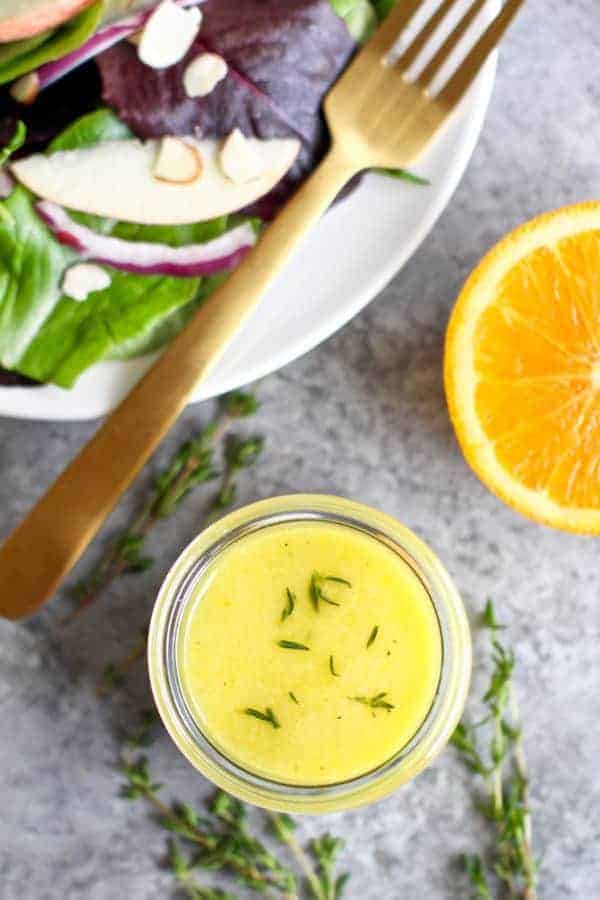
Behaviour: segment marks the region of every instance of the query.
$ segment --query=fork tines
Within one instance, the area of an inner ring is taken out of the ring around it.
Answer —
[[[465,6],[465,0],[439,0],[425,22],[410,39],[397,57],[393,59],[393,50],[402,34],[417,16],[431,5],[431,0],[398,0],[397,5],[389,15],[372,40],[372,46],[382,58],[389,57],[388,64],[399,67],[406,75],[439,36],[449,16],[463,8],[462,15],[413,81],[423,90],[431,94],[434,81],[454,53],[477,18],[484,9],[488,0],[473,0]],[[436,99],[446,107],[453,107],[469,87],[490,53],[495,48],[525,0],[505,0],[500,11],[472,46],[442,89],[436,93]]]

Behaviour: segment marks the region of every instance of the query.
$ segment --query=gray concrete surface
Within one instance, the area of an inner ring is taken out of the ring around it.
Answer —
[[[442,386],[442,347],[446,321],[462,280],[493,240],[534,213],[600,195],[600,19],[595,0],[531,0],[505,43],[492,105],[479,146],[459,190],[431,236],[379,299],[331,341],[259,385],[263,407],[255,425],[269,440],[265,459],[242,483],[240,502],[294,490],[338,492],[383,508],[411,526],[437,549],[459,585],[473,616],[492,595],[509,627],[519,660],[517,677],[526,726],[526,748],[532,774],[535,845],[541,862],[540,897],[546,900],[597,900],[600,894],[600,692],[599,688],[600,586],[597,542],[544,529],[519,517],[491,496],[466,467],[449,426]],[[123,655],[146,620],[164,569],[195,532],[207,497],[199,492],[173,520],[164,523],[151,540],[158,562],[146,575],[120,581],[97,606],[68,629],[59,629],[56,619],[66,607],[65,597],[24,627],[0,622],[0,897],[5,900],[142,900],[173,896],[172,881],[158,866],[165,838],[142,808],[120,801],[115,766],[119,732],[149,700],[146,678],[141,666],[115,700],[99,702],[93,687],[105,662]],[[456,864],[457,853],[485,846],[489,835],[472,809],[472,781],[449,751],[417,781],[374,808],[301,824],[303,839],[327,827],[347,838],[347,864],[354,874],[347,895],[358,900],[454,900],[469,896]],[[3,420],[0,424],[0,534],[6,534],[94,428],[91,424],[40,424]],[[200,799],[209,789],[163,736],[151,752],[157,774],[190,800]],[[83,573],[99,555],[104,540],[128,518],[151,479],[152,465],[123,502],[80,568]],[[161,460],[211,411],[207,406],[190,409],[159,453]],[[477,642],[478,670],[485,655]]]

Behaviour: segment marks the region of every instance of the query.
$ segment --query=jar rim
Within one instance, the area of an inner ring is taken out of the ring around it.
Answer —
[[[448,741],[462,713],[469,685],[471,665],[470,635],[465,611],[457,590],[438,558],[414,533],[393,518],[370,507],[341,497],[313,494],[295,494],[259,501],[229,514],[204,530],[187,546],[171,568],[161,587],[153,610],[148,639],[148,662],[152,689],[159,714],[177,747],[199,771],[219,787],[245,801],[276,810],[319,813],[361,805],[387,795],[427,766]],[[420,580],[430,599],[439,624],[442,655],[438,685],[429,711],[412,738],[389,759],[370,771],[344,781],[316,786],[292,784],[255,774],[230,758],[203,733],[186,700],[178,667],[178,646],[183,617],[194,595],[194,589],[208,567],[220,553],[237,541],[261,529],[301,521],[321,521],[356,529],[382,542],[398,554]]]

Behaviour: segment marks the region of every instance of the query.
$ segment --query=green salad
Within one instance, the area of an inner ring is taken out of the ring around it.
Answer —
[[[167,0],[119,18],[123,0],[98,1],[58,27],[0,45],[0,132],[6,138],[0,157],[3,198],[0,202],[0,368],[69,389],[93,363],[148,353],[171,338],[253,244],[263,221],[268,221],[321,159],[328,143],[321,111],[322,99],[355,50],[387,12],[394,0],[243,0]],[[186,51],[175,62],[164,64],[165,47],[151,44],[153,16],[179,16],[184,28],[195,27]],[[277,178],[251,171],[244,184],[238,175],[263,154]],[[83,93],[88,111],[64,123],[64,109]],[[191,90],[192,76],[206,79],[216,64],[220,74],[209,89]]]

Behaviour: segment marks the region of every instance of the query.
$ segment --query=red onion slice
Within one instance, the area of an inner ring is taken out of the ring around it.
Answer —
[[[59,59],[45,63],[36,70],[38,81],[38,90],[42,90],[58,80],[80,65],[88,61],[115,44],[141,29],[153,11],[153,7],[117,21],[100,29],[82,45],[78,48]],[[185,8],[201,5],[206,0],[174,0],[181,6]]]
[[[58,241],[75,249],[87,260],[107,265],[126,272],[151,275],[158,274],[183,277],[193,277],[213,274],[231,269],[237,265],[256,242],[256,235],[251,224],[247,222],[206,243],[176,247],[146,242],[136,242],[99,234],[73,220],[65,209],[49,201],[41,201],[36,204],[38,214],[55,236]]]

